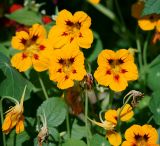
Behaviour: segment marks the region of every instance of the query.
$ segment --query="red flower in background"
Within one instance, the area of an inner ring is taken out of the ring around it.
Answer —
[[[9,13],[11,13],[15,12],[15,11],[23,8],[23,6],[19,4],[15,4],[17,3],[13,4],[9,9]]]
[[[52,18],[49,16],[46,15],[42,17],[42,20],[44,24],[47,24],[52,22]]]

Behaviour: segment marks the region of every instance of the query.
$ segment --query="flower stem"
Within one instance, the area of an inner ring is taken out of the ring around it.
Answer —
[[[70,123],[69,120],[69,111],[67,109],[66,119],[66,123],[67,131],[69,139],[71,138]]]
[[[142,70],[142,53],[141,48],[140,39],[138,33],[138,29],[137,27],[136,34],[136,41],[138,53],[138,61],[140,69],[140,73]]]
[[[96,5],[91,2],[89,1],[91,0],[87,0],[87,2],[88,2],[99,11],[103,14],[109,18],[113,21],[117,23],[118,23],[116,16],[113,12],[104,6],[100,4],[96,4]]]
[[[84,92],[85,92],[85,121],[86,131],[87,145],[88,146],[90,146],[90,143],[88,133],[89,135],[88,126],[88,119],[87,121],[88,117],[88,97],[86,89]]]
[[[143,52],[143,60],[145,67],[147,64],[147,50],[150,37],[150,33],[148,33],[147,37],[144,43]]]
[[[42,79],[40,75],[41,74],[38,74],[38,78],[41,86],[42,88],[42,90],[46,100],[49,98],[45,87]]]
[[[126,29],[126,27],[122,14],[117,0],[115,0],[115,5],[117,9],[120,19],[121,22],[124,29]]]
[[[114,90],[113,92],[110,88],[109,96],[109,100],[108,109],[112,108],[113,99],[114,97]]]

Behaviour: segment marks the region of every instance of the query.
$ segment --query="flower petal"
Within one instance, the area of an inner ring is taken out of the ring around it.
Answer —
[[[18,53],[16,54],[11,58],[11,62],[12,66],[19,70],[21,72],[23,72],[27,70],[32,66],[32,62],[30,57],[25,55],[25,58],[23,53]]]
[[[24,117],[23,114],[17,123],[16,126],[16,133],[18,134],[22,132],[23,130],[24,132]]]
[[[81,29],[78,37],[78,40],[77,40],[80,47],[85,48],[90,48],[93,41],[93,34],[91,30],[89,29]]]
[[[119,146],[121,144],[122,140],[121,135],[118,133],[114,131],[108,131],[106,136],[107,136],[108,139],[110,144],[114,146]]]

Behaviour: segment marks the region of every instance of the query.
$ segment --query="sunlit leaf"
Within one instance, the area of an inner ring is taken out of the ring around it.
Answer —
[[[91,142],[91,146],[110,146],[110,145],[106,138],[101,136],[97,134],[96,134],[92,137]]]
[[[10,14],[6,14],[6,17],[15,21],[21,24],[28,25],[32,25],[36,23],[42,23],[41,18],[39,14],[35,12],[24,8],[24,9],[17,10],[14,12]]]
[[[43,115],[42,116],[45,114],[47,121],[47,126],[50,127],[56,127],[58,126],[65,120],[67,109],[65,102],[62,99],[58,98],[50,98],[48,99],[42,103],[40,107],[38,108],[37,112],[37,116]]]
[[[143,8],[142,16],[143,16],[156,13],[156,14],[160,14],[160,0],[147,0],[145,3],[144,10]]]
[[[71,134],[71,138],[76,139],[81,139],[86,136],[86,130],[85,126],[82,126],[78,125],[77,120],[75,120],[73,124]]]

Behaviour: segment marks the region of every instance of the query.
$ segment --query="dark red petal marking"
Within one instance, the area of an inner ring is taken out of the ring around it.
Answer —
[[[64,59],[60,58],[62,59],[59,59],[58,63],[63,64],[64,63]]]
[[[31,39],[32,41],[36,41],[38,39],[38,35],[33,35]]]
[[[124,60],[120,59],[118,59],[118,64],[123,64],[124,62]]]
[[[26,39],[22,38],[21,41],[22,44],[25,45],[27,41]]]
[[[27,55],[23,53],[22,54],[22,59],[28,58],[27,57]]]
[[[107,70],[106,73],[106,74],[111,75],[111,70]]]
[[[78,72],[74,69],[72,72],[74,74]]]
[[[67,36],[68,34],[69,33],[63,32],[62,36]]]
[[[65,78],[65,80],[69,79],[68,75],[66,75]]]
[[[81,31],[79,34],[79,37],[83,37]]]
[[[121,73],[124,73],[129,72],[127,70],[123,69],[122,68]]]
[[[70,44],[72,42],[74,38],[72,36],[70,39]]]
[[[40,50],[44,50],[45,48],[45,46],[44,45],[40,45],[39,48]]]
[[[62,73],[62,69],[61,68],[57,70],[59,71],[56,72]]]
[[[75,60],[75,58],[70,58],[69,60],[71,64],[73,64]]]
[[[109,64],[111,65],[113,62],[113,60],[111,59],[107,59]]]
[[[66,25],[71,26],[73,26],[75,24],[69,20],[64,22],[66,22]]]
[[[38,54],[34,54],[35,61],[36,60],[40,59],[39,58]]]
[[[120,77],[118,76],[120,75],[115,75],[114,78],[117,82],[118,81]]]

